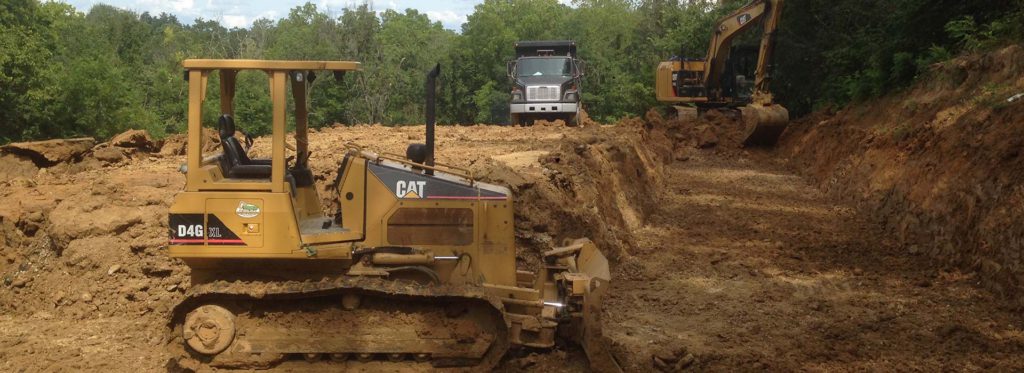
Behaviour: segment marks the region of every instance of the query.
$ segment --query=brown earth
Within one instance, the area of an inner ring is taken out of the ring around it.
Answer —
[[[884,224],[883,233],[897,240],[900,250],[913,255],[923,254],[943,264],[976,274],[978,281],[998,295],[1012,300],[1019,307],[1024,307],[1024,212],[1024,135],[1024,46],[1016,45],[991,53],[964,57],[938,65],[914,87],[898,94],[831,113],[825,112],[800,121],[788,132],[782,151],[793,158],[793,167],[807,175],[832,196],[861,204],[872,218]]]
[[[568,237],[591,236],[612,260],[613,284],[605,303],[605,333],[612,341],[611,351],[627,371],[682,370],[738,371],[769,370],[851,371],[1024,370],[1024,320],[1004,298],[979,286],[982,275],[929,258],[925,249],[912,249],[868,199],[852,198],[835,190],[855,190],[869,174],[852,174],[819,184],[828,166],[811,166],[808,179],[793,175],[790,166],[813,163],[814,141],[800,140],[811,125],[798,126],[780,152],[739,149],[740,124],[725,114],[714,114],[696,122],[666,121],[653,111],[641,119],[628,119],[614,125],[508,127],[490,126],[438,127],[438,161],[466,168],[488,181],[509,185],[516,194],[516,233],[519,246],[518,265],[526,270],[537,265],[538,253]],[[168,311],[190,286],[187,267],[166,257],[166,209],[181,186],[182,137],[168,138],[161,149],[104,144],[56,165],[13,163],[0,171],[0,371],[107,370],[167,370],[166,321]],[[403,153],[407,143],[423,141],[423,127],[362,126],[327,128],[311,134],[312,163],[325,209],[334,211],[332,182],[343,143],[355,142],[379,152]],[[586,371],[586,358],[578,348],[566,345],[551,351],[516,350],[509,353],[500,371]],[[97,160],[96,149],[116,149],[124,158],[114,162]],[[252,152],[256,157],[267,152],[268,139],[259,138]],[[822,147],[841,149],[833,142],[822,142]]]

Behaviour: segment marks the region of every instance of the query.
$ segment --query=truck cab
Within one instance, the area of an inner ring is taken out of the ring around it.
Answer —
[[[576,45],[574,41],[520,41],[515,44],[516,59],[508,63],[508,74],[512,87],[510,104],[511,124],[530,125],[537,119],[552,120],[560,119],[571,125],[576,125],[582,104],[581,97],[582,61],[577,58]]]

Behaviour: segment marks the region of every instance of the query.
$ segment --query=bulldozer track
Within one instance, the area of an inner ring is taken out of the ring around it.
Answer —
[[[281,362],[279,357],[269,359],[265,356],[255,356],[250,361],[224,363],[220,356],[213,357],[204,355],[187,346],[182,336],[182,329],[188,313],[198,307],[211,304],[249,303],[258,302],[275,305],[300,304],[304,301],[353,294],[374,299],[381,299],[401,305],[392,307],[389,312],[404,312],[404,306],[410,303],[418,303],[425,306],[441,308],[454,303],[472,307],[478,312],[485,313],[489,321],[478,326],[493,334],[493,340],[469,342],[466,351],[483,346],[486,350],[480,358],[440,357],[430,359],[429,365],[421,365],[418,369],[431,368],[442,370],[473,371],[491,371],[499,362],[509,347],[508,332],[509,321],[506,317],[502,303],[496,298],[473,286],[422,284],[405,280],[387,280],[375,278],[347,276],[339,276],[332,278],[324,278],[319,281],[217,281],[196,285],[189,289],[184,300],[174,307],[168,329],[171,350],[176,357],[171,359],[178,367],[194,370],[213,367],[220,368],[271,368]],[[410,359],[399,359],[392,364],[412,363],[424,364],[418,357],[415,361]],[[281,338],[281,344],[286,345],[300,337],[291,336]],[[377,360],[387,356],[386,352],[372,353]],[[250,319],[259,319],[260,313],[254,312]],[[318,359],[331,354],[326,350]],[[246,341],[246,348],[256,343]],[[458,343],[467,344],[463,339]]]

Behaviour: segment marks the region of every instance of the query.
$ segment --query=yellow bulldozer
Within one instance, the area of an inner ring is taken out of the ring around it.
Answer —
[[[695,117],[710,109],[734,109],[738,111],[746,128],[746,135],[743,142],[744,146],[767,146],[774,145],[790,121],[788,111],[780,105],[775,104],[768,88],[770,80],[770,62],[774,47],[775,35],[782,12],[783,0],[754,0],[743,7],[716,22],[712,38],[705,58],[690,58],[680,57],[660,63],[656,71],[656,95],[659,102],[674,104],[681,117]],[[757,24],[763,22],[763,33],[757,55],[755,78],[751,94],[745,94],[746,76],[728,73],[733,39]]]
[[[603,347],[600,325],[601,298],[610,281],[608,262],[591,240],[577,239],[543,253],[543,267],[536,272],[516,270],[512,193],[506,187],[480,182],[468,171],[434,162],[434,96],[439,66],[428,74],[426,144],[411,144],[405,157],[377,153],[352,145],[337,145],[344,158],[338,164],[335,195],[340,211],[332,215],[321,207],[313,172],[309,167],[308,95],[318,74],[332,73],[337,80],[361,67],[356,61],[185,60],[189,95],[186,182],[169,209],[169,256],[182,259],[191,269],[192,281],[183,301],[174,307],[169,324],[176,365],[189,369],[262,369],[288,364],[328,364],[317,369],[353,368],[367,370],[443,369],[486,371],[492,369],[512,346],[552,348],[558,335],[580,343],[597,370],[616,370],[618,366]],[[233,103],[237,74],[250,70],[267,74],[273,106],[270,159],[253,159],[236,136]],[[220,74],[220,153],[203,155],[203,105],[210,74]],[[289,88],[294,106],[294,139],[286,133]]]

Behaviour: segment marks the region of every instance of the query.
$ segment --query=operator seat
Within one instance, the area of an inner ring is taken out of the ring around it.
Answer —
[[[236,130],[233,119],[230,115],[224,114],[219,119],[219,134],[223,151],[223,155],[221,158],[221,166],[224,176],[229,178],[248,179],[269,179],[271,175],[271,165],[270,160],[250,159],[239,141],[234,136]]]

